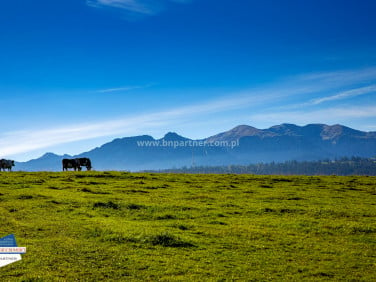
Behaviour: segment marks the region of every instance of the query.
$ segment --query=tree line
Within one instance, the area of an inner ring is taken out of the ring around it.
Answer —
[[[273,162],[269,163],[261,163],[245,165],[212,166],[200,166],[184,167],[177,169],[171,169],[161,170],[158,172],[173,173],[194,173],[217,174],[245,174],[268,175],[344,175],[363,175],[376,176],[376,158],[362,158],[358,157],[346,158],[347,157],[334,160],[302,161],[297,161],[293,160],[280,163]]]

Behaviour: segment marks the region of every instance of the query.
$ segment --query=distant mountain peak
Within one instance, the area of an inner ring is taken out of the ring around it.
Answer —
[[[362,132],[339,124],[336,124],[331,126],[329,125],[324,125],[321,133],[321,137],[325,140],[332,139],[336,139],[342,136],[347,135],[347,136],[362,135]]]
[[[67,155],[61,156],[51,152],[48,152],[46,153],[39,158],[42,159],[51,159],[58,158],[66,156],[69,156]]]
[[[243,137],[248,136],[253,136],[257,135],[262,134],[262,130],[256,128],[248,125],[240,125],[228,131],[217,134],[206,139],[208,142],[223,141],[227,140],[228,141],[238,140]]]
[[[45,153],[42,157],[43,158],[44,158],[52,156],[57,156],[57,154],[50,152]]]
[[[188,139],[184,137],[177,134],[178,133],[173,132],[168,132],[162,139],[162,140],[171,141],[175,141],[186,140]]]
[[[284,123],[282,124],[273,126],[268,129],[268,131],[279,134],[286,135],[300,135],[300,130],[301,132],[302,127],[299,126],[294,124]]]
[[[254,127],[247,125],[240,125],[228,131],[229,132],[241,134],[246,134],[250,133],[259,132],[260,130]]]
[[[281,123],[283,124],[273,126],[269,128],[276,128],[274,129],[283,128],[297,128],[301,127],[295,124],[285,123]]]

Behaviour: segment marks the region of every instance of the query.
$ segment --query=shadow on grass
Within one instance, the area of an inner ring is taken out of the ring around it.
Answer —
[[[165,247],[192,247],[196,246],[189,242],[184,241],[177,237],[171,234],[167,233],[162,233],[160,234],[154,235],[148,238],[147,242],[148,242],[155,246],[158,245]]]
[[[102,229],[97,227],[87,231],[86,236],[88,238],[95,238],[102,242],[128,243],[149,244],[156,246],[171,247],[180,248],[195,247],[195,245],[189,242],[183,240],[178,237],[173,235],[166,232],[154,235],[143,235],[141,236],[137,235],[125,234],[107,229]]]

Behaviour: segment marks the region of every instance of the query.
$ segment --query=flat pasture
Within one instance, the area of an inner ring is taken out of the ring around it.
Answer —
[[[245,175],[171,174],[85,171],[81,172],[22,172],[0,172],[0,237],[14,233],[19,246],[27,247],[27,253],[22,256],[22,261],[11,264],[0,269],[0,281],[329,281],[376,281],[376,177],[339,176],[265,176]]]

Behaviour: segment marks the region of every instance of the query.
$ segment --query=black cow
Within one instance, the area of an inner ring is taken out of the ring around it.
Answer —
[[[80,172],[81,168],[79,161],[76,159],[63,159],[62,162],[63,170],[67,171],[72,168],[75,170],[73,171],[79,170]]]
[[[81,166],[85,166],[88,171],[90,171],[92,167],[91,164],[91,160],[88,158],[76,158],[76,159],[80,166],[80,169],[78,170],[81,170]]]
[[[14,164],[14,160],[1,159],[0,162],[0,171],[3,170],[5,171],[7,169],[9,171],[11,171],[12,170],[12,166],[16,165]]]

